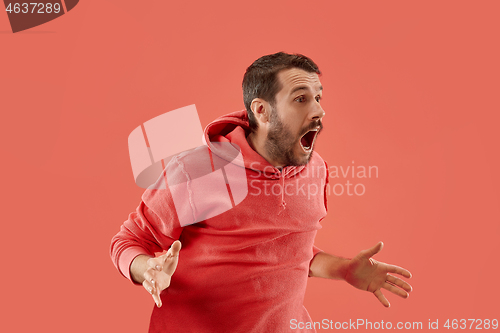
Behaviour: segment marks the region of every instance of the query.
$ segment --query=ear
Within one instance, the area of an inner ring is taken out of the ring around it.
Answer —
[[[270,105],[264,100],[260,98],[257,98],[253,99],[250,106],[259,124],[260,125],[269,122],[270,109]]]

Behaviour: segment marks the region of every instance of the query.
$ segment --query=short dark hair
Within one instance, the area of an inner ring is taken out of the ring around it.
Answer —
[[[298,68],[310,72],[314,72],[320,75],[321,73],[317,65],[309,58],[301,54],[289,54],[282,52],[263,56],[256,60],[247,68],[243,78],[242,86],[244,103],[248,115],[250,128],[253,132],[259,126],[251,108],[251,103],[254,98],[262,98],[274,107],[276,102],[275,96],[282,88],[277,76],[278,72],[285,69]]]

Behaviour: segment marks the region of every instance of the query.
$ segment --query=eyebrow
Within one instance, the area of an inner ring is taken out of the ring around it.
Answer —
[[[290,95],[291,95],[298,91],[299,90],[309,90],[309,87],[307,86],[299,86],[295,87],[291,92]],[[323,90],[323,86],[320,86],[319,90],[321,91]]]

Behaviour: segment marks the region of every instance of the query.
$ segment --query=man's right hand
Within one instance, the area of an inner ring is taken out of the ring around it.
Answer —
[[[142,283],[144,287],[152,296],[158,308],[162,306],[160,295],[162,291],[170,286],[171,278],[176,269],[178,262],[179,254],[181,247],[181,241],[176,240],[165,254],[157,257],[148,259],[147,262],[147,268],[143,275],[144,279]]]

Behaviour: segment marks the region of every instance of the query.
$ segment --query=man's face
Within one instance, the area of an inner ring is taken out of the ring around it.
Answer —
[[[321,119],[325,114],[320,104],[320,100],[322,96],[322,87],[317,74],[307,72],[297,68],[281,70],[278,74],[278,79],[281,83],[282,88],[276,95],[276,105],[272,108],[269,118],[269,128],[265,148],[271,158],[283,165],[299,166],[307,164],[311,158],[315,139],[323,127]]]

